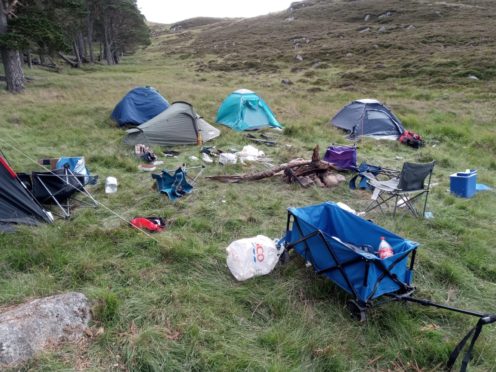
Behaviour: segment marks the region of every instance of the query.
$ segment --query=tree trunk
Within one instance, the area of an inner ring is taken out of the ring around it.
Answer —
[[[93,19],[92,14],[93,13],[89,12],[87,18],[87,40],[88,46],[87,48],[89,52],[89,59],[90,63],[94,63],[93,44]]]
[[[81,58],[80,51],[78,45],[78,43],[75,39],[73,42],[73,49],[75,56],[76,62],[74,66],[73,64],[73,67],[80,68],[81,66]]]
[[[63,59],[66,62],[72,66],[70,67],[76,68],[81,66],[78,66],[77,62],[72,61],[72,60],[60,52],[58,52],[59,57]]]
[[[25,78],[23,73],[21,61],[19,53],[17,50],[5,49],[1,50],[2,59],[4,67],[7,86],[7,91],[14,93],[21,93],[24,89]]]
[[[0,48],[0,53],[5,73],[5,77],[7,85],[7,89],[9,92],[18,93],[23,91],[25,80],[22,68],[22,62],[18,51],[5,48]],[[7,20],[7,16],[4,10],[4,4],[3,0],[0,0],[0,35],[8,33],[7,27],[8,25]]]
[[[81,63],[86,61],[88,60],[87,55],[86,44],[84,40],[83,34],[82,32],[78,32],[76,39],[76,44],[79,54],[79,58],[81,61]]]
[[[29,69],[32,69],[32,66],[33,64],[31,50],[27,50],[27,61]]]
[[[110,27],[108,17],[105,17],[103,24],[104,32],[104,56],[106,60],[108,65],[112,65],[115,64],[112,51],[111,48],[111,42]]]

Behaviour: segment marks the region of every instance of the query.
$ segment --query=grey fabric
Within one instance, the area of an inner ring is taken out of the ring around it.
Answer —
[[[180,145],[197,144],[199,141],[199,133],[201,133],[201,137],[204,142],[208,141],[220,135],[220,131],[201,119],[190,104],[185,102],[174,102],[169,108],[160,114],[139,126],[127,131],[128,134],[124,142],[130,145],[134,145],[140,143],[150,145],[154,144],[163,146],[172,145]]]
[[[219,136],[220,134],[220,130],[214,127],[208,123],[202,118],[198,118],[197,120],[197,124],[198,128],[201,132],[203,141],[206,142],[211,140]]]
[[[426,163],[413,163],[405,162],[403,166],[399,181],[398,188],[403,191],[415,191],[424,189],[424,182],[427,177],[432,171],[434,166],[434,162]]]
[[[376,188],[378,188],[384,191],[390,192],[394,191],[398,189],[399,179],[396,178],[384,181],[380,181],[375,179],[369,179],[368,181],[370,185]]]

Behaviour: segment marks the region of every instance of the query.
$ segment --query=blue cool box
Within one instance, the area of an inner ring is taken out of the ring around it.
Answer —
[[[477,174],[477,170],[470,170],[470,172],[459,172],[455,173],[450,176],[450,192],[460,197],[471,198],[476,192]]]

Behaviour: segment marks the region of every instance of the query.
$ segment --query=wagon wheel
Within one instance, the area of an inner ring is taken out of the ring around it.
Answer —
[[[346,305],[347,309],[350,313],[353,318],[361,322],[365,322],[367,317],[366,316],[366,307],[361,306],[354,300],[348,300]]]

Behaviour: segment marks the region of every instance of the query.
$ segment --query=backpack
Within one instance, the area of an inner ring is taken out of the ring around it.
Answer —
[[[418,148],[423,146],[424,142],[421,136],[413,132],[406,130],[405,130],[400,137],[399,140],[402,144],[405,144],[414,148]]]

